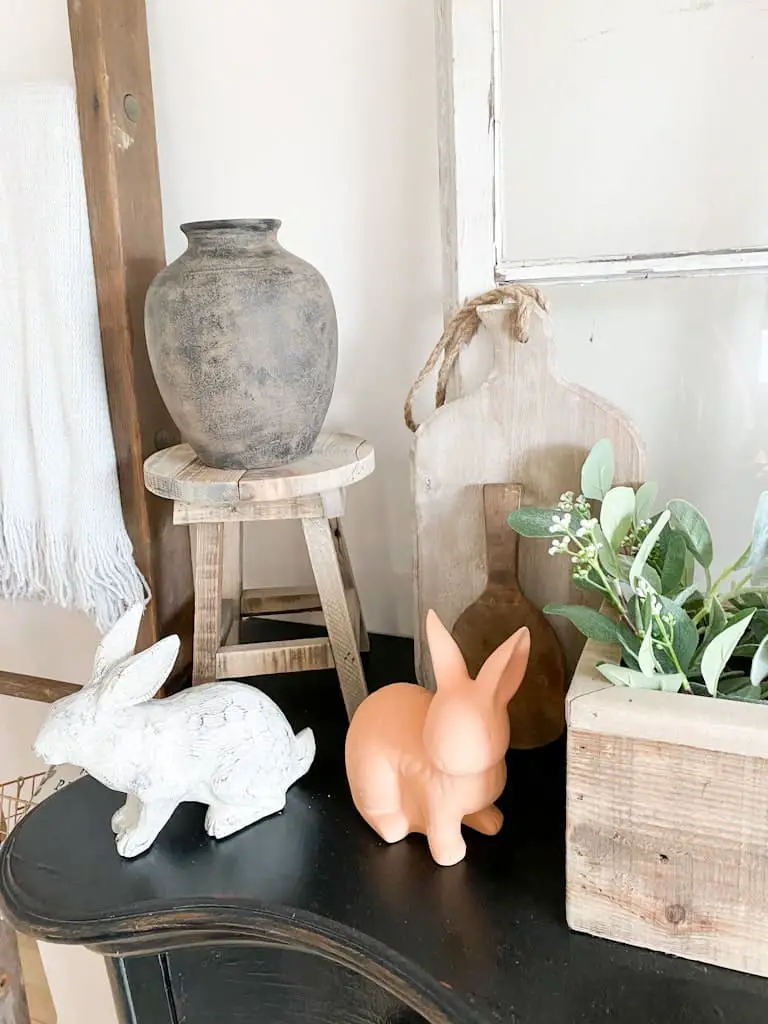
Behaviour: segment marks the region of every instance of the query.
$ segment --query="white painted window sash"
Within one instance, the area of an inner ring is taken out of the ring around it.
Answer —
[[[444,304],[446,317],[465,299],[501,283],[528,282],[541,284],[592,283],[616,280],[768,273],[768,247],[587,257],[513,261],[503,259],[503,171],[501,138],[502,0],[436,0],[440,113],[440,171],[444,266]]]
[[[535,261],[502,261],[496,266],[495,275],[498,283],[531,282],[551,284],[570,283],[592,283],[601,281],[677,277],[713,276],[762,273],[768,272],[768,248],[742,249],[600,257],[589,259],[570,259]]]

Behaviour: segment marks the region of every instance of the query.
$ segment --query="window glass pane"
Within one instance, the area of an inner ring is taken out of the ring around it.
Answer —
[[[724,248],[768,245],[768,145],[764,126],[768,100],[768,77],[764,68],[768,49],[768,1],[760,0],[502,0],[501,140],[502,259],[509,260]]]
[[[763,277],[723,277],[556,286],[548,289],[554,323],[558,368],[561,374],[608,399],[633,419],[647,443],[649,476],[661,485],[660,501],[683,496],[701,508],[710,521],[715,539],[716,563],[721,566],[738,555],[749,539],[758,492],[768,489],[768,286]]]

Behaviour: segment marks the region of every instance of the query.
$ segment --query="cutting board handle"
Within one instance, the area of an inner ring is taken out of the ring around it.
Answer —
[[[483,497],[485,524],[486,551],[488,583],[498,584],[511,589],[519,589],[517,574],[518,566],[518,535],[508,524],[508,515],[520,507],[522,501],[523,487],[519,484],[506,483],[484,484]]]

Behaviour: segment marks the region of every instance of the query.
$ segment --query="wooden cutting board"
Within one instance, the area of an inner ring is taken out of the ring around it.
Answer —
[[[432,690],[435,684],[424,633],[427,610],[433,607],[444,623],[452,623],[484,591],[488,574],[482,484],[515,481],[522,485],[525,505],[553,507],[564,490],[580,491],[580,467],[594,443],[604,437],[611,438],[615,451],[616,483],[637,484],[645,478],[644,445],[628,418],[597,395],[561,379],[554,368],[553,341],[536,326],[527,345],[511,341],[506,328],[508,309],[501,305],[481,308],[480,316],[493,341],[495,365],[489,377],[477,389],[452,401],[434,413],[416,430],[411,455],[416,524],[415,553],[415,637],[418,680]],[[548,602],[595,604],[594,600],[571,582],[569,559],[549,557],[547,540],[519,539],[519,583],[526,596],[540,609]],[[557,617],[551,621],[563,645],[569,674],[573,671],[584,641],[582,636],[566,621]]]
[[[486,587],[478,599],[463,612],[453,627],[453,634],[463,654],[473,679],[489,655],[519,628],[527,627],[531,634],[531,648],[527,671],[522,685],[509,706],[511,747],[521,749],[540,747],[556,740],[564,731],[566,678],[565,662],[559,639],[547,618],[521,591],[517,577],[518,536],[509,526],[507,520],[510,513],[520,507],[522,489],[516,484],[488,484],[483,489],[487,575]]]

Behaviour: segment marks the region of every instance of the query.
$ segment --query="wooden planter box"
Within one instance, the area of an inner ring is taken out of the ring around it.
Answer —
[[[568,693],[566,915],[570,927],[577,931],[768,977],[768,707],[739,702],[621,688],[608,683],[595,668],[599,661],[619,660],[618,648],[588,641]]]

